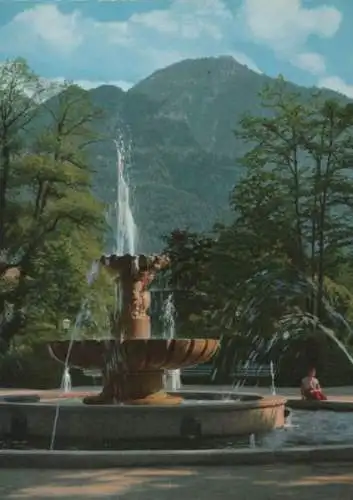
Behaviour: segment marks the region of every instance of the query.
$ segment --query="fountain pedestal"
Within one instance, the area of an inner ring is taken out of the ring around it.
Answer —
[[[178,396],[169,394],[164,391],[164,370],[157,370],[155,371],[144,371],[132,373],[126,372],[117,373],[116,376],[111,379],[110,383],[106,385],[102,402],[111,401],[123,402],[126,404],[142,405],[161,404],[179,404],[182,399]],[[90,404],[99,403],[102,396],[99,395],[96,400],[93,395],[84,399],[85,403]]]
[[[205,362],[211,358],[218,348],[219,340],[209,339],[151,339],[149,310],[150,302],[150,294],[147,288],[152,281],[157,271],[169,265],[169,259],[165,256],[137,256],[125,255],[121,257],[113,255],[109,257],[102,257],[100,262],[117,280],[118,300],[121,305],[120,313],[113,326],[115,340],[98,342],[90,341],[74,342],[70,354],[70,364],[86,369],[101,368],[103,373],[103,390],[99,395],[89,396],[84,399],[85,404],[116,404],[149,405],[158,404],[169,405],[178,404],[182,401],[181,397],[165,392],[163,376],[165,370],[176,369]],[[51,342],[50,349],[52,356],[64,363],[69,347],[69,342]]]

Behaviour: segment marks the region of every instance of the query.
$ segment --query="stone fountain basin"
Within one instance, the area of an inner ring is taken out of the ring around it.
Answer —
[[[40,394],[41,399],[38,403],[0,401],[0,428],[5,436],[10,436],[14,440],[29,440],[39,437],[47,446],[52,433],[55,415],[59,414],[56,431],[57,443],[62,441],[70,450],[77,445],[83,449],[105,449],[105,441],[115,442],[115,446],[127,449],[138,449],[144,440],[149,441],[152,447],[166,450],[168,440],[185,440],[191,430],[202,439],[220,437],[247,436],[252,433],[261,434],[269,432],[273,429],[283,427],[285,422],[284,412],[285,399],[278,396],[263,397],[256,394],[233,393],[229,394],[215,390],[201,391],[181,391],[177,393],[185,402],[179,405],[99,405],[85,405],[79,399],[81,393],[74,392],[63,398],[59,391]],[[22,430],[26,435],[20,439],[15,434]]]
[[[116,351],[124,362],[127,371],[134,372],[184,368],[206,362],[215,354],[219,346],[219,340],[213,339],[156,339],[133,339],[125,340],[120,343],[113,339],[101,340],[86,340],[70,342],[69,340],[52,342],[48,345],[51,356],[58,361],[65,364],[67,359],[69,366],[85,369],[103,369]]]

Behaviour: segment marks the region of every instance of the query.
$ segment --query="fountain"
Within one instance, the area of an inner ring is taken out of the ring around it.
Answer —
[[[127,255],[121,256],[111,255],[100,259],[101,265],[108,269],[118,281],[122,300],[120,313],[114,327],[115,339],[99,341],[74,341],[71,347],[70,365],[84,369],[102,369],[104,383],[102,391],[99,395],[89,396],[84,399],[85,404],[141,404],[145,405],[156,404],[181,404],[181,397],[164,392],[163,375],[165,370],[172,370],[204,362],[210,359],[217,350],[219,341],[212,339],[152,339],[150,329],[150,318],[147,312],[150,304],[150,294],[146,288],[152,281],[157,271],[166,267],[170,263],[167,256],[135,256]],[[69,340],[50,343],[50,353],[57,360],[65,364],[70,344]]]
[[[65,367],[62,382],[62,387],[65,393],[69,393],[72,389],[72,385],[70,371],[68,367]]]
[[[218,389],[187,390],[167,391],[163,383],[164,372],[202,363],[210,359],[218,349],[219,340],[213,339],[151,338],[149,309],[150,295],[147,289],[157,272],[169,265],[169,259],[166,255],[136,256],[127,254],[122,256],[102,256],[99,265],[114,276],[120,299],[121,309],[115,320],[112,338],[101,340],[79,340],[74,336],[70,339],[49,342],[50,355],[64,365],[65,370],[78,367],[84,370],[101,370],[103,377],[103,388],[91,387],[87,390],[59,390],[38,393],[35,399],[13,399],[9,396],[0,400],[0,430],[11,442],[18,441],[19,431],[22,440],[32,443],[45,443],[52,450],[58,447],[93,449],[163,449],[193,443],[201,443],[204,439],[229,438],[240,436],[260,435],[284,426],[285,420],[285,398],[278,396],[268,396],[231,392],[225,400],[225,392]]]
[[[167,298],[163,305],[163,332],[164,338],[171,339],[175,338],[175,310],[173,293],[170,293]],[[181,390],[181,372],[180,368],[175,370],[166,370],[165,375],[165,385],[166,389],[173,391]]]
[[[92,450],[119,449],[163,449],[200,443],[203,439],[228,438],[261,434],[283,426],[285,421],[284,412],[285,398],[273,395],[265,397],[232,391],[225,400],[225,393],[217,389],[195,390],[181,390],[176,378],[179,369],[208,361],[218,349],[219,341],[214,339],[175,339],[171,323],[166,329],[164,338],[151,338],[149,317],[150,295],[148,288],[158,271],[169,266],[169,257],[164,255],[136,255],[136,228],[130,205],[129,186],[124,176],[124,149],[117,141],[117,198],[115,206],[115,254],[101,257],[92,267],[86,279],[91,283],[102,267],[113,276],[116,290],[116,309],[110,338],[99,340],[78,340],[77,333],[86,305],[84,300],[69,339],[50,342],[49,351],[52,357],[64,365],[64,374],[60,390],[38,392],[34,397],[7,396],[0,400],[0,436],[12,443],[23,439],[33,447],[49,447],[51,454],[55,454],[55,448]],[[84,390],[70,388],[70,368],[93,372],[101,371],[103,383],[101,388],[94,387]],[[172,374],[173,384],[164,384],[165,374]]]
[[[271,384],[271,391],[272,395],[276,395],[275,375],[275,370],[273,361],[270,362],[270,366]]]

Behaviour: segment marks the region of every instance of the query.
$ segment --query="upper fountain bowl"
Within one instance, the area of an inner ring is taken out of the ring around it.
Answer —
[[[91,340],[75,341],[70,347],[70,341],[57,341],[49,343],[49,350],[52,357],[60,362],[65,363],[69,354],[69,365],[85,369],[102,369],[108,361],[115,355],[120,357],[127,371],[132,372],[182,368],[203,363],[211,359],[218,349],[219,341],[215,339],[147,339],[125,340],[120,343],[112,339],[105,340]]]

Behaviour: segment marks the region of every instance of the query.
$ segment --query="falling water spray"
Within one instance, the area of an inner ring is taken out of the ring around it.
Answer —
[[[175,337],[175,321],[176,311],[174,303],[174,298],[173,293],[170,293],[165,301],[163,305],[162,315],[163,325],[163,337],[170,340]],[[181,387],[181,377],[180,368],[175,370],[167,370],[165,374],[165,381],[164,385],[167,390],[178,391]]]

